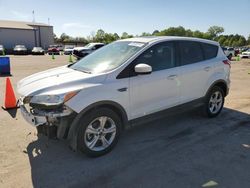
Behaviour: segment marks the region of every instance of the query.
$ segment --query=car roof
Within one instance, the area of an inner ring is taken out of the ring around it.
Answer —
[[[216,45],[219,45],[219,43],[214,41],[198,38],[191,37],[187,37],[171,36],[146,36],[148,37],[143,37],[129,38],[120,40],[120,41],[124,41],[139,42],[148,43],[152,43],[160,41],[175,40],[180,40],[195,41],[208,43]]]

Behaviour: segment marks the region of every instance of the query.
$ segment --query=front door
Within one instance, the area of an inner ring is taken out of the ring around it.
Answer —
[[[180,94],[179,69],[176,64],[175,46],[173,42],[163,42],[155,45],[151,47],[140,55],[133,63],[134,65],[141,64],[149,64],[152,68],[152,73],[145,75],[138,75],[130,77],[129,89],[130,93],[130,115],[131,119],[132,119],[147,115],[179,104],[180,98]]]

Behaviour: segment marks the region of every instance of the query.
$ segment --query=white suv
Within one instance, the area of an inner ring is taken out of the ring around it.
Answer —
[[[215,117],[221,112],[224,102],[224,98],[228,93],[230,81],[230,63],[217,42],[202,39],[178,37],[142,37],[116,41],[92,53],[76,63],[56,68],[29,76],[18,83],[18,91],[21,95],[20,106],[24,118],[38,129],[38,133],[44,133],[50,137],[67,138],[72,148],[80,150],[90,156],[100,156],[110,151],[115,145],[121,132],[125,127],[151,120],[155,117],[165,116],[174,109],[179,109],[185,105],[187,109],[200,106],[208,117]]]

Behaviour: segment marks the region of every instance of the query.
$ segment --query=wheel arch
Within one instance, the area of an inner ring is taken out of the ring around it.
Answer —
[[[105,107],[105,108],[109,108],[119,115],[118,116],[121,118],[122,123],[123,127],[122,125],[123,130],[128,124],[128,117],[126,112],[124,108],[119,104],[117,102],[111,101],[105,100],[107,101],[102,101],[96,102],[90,105],[85,108],[79,113],[77,115],[73,121],[69,129],[67,138],[69,142],[71,148],[76,151],[77,149],[77,134],[79,126],[78,122],[80,121],[81,117],[93,111],[98,108]]]
[[[208,90],[207,91],[205,96],[207,96],[207,95],[211,90],[214,86],[217,86],[221,88],[224,92],[225,96],[227,96],[228,92],[228,88],[227,84],[225,80],[219,79],[221,80],[218,80],[212,83]]]

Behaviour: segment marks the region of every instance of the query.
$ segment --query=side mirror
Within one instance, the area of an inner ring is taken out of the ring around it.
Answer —
[[[135,72],[138,74],[150,74],[152,71],[152,67],[150,65],[144,64],[137,64],[135,67]]]

